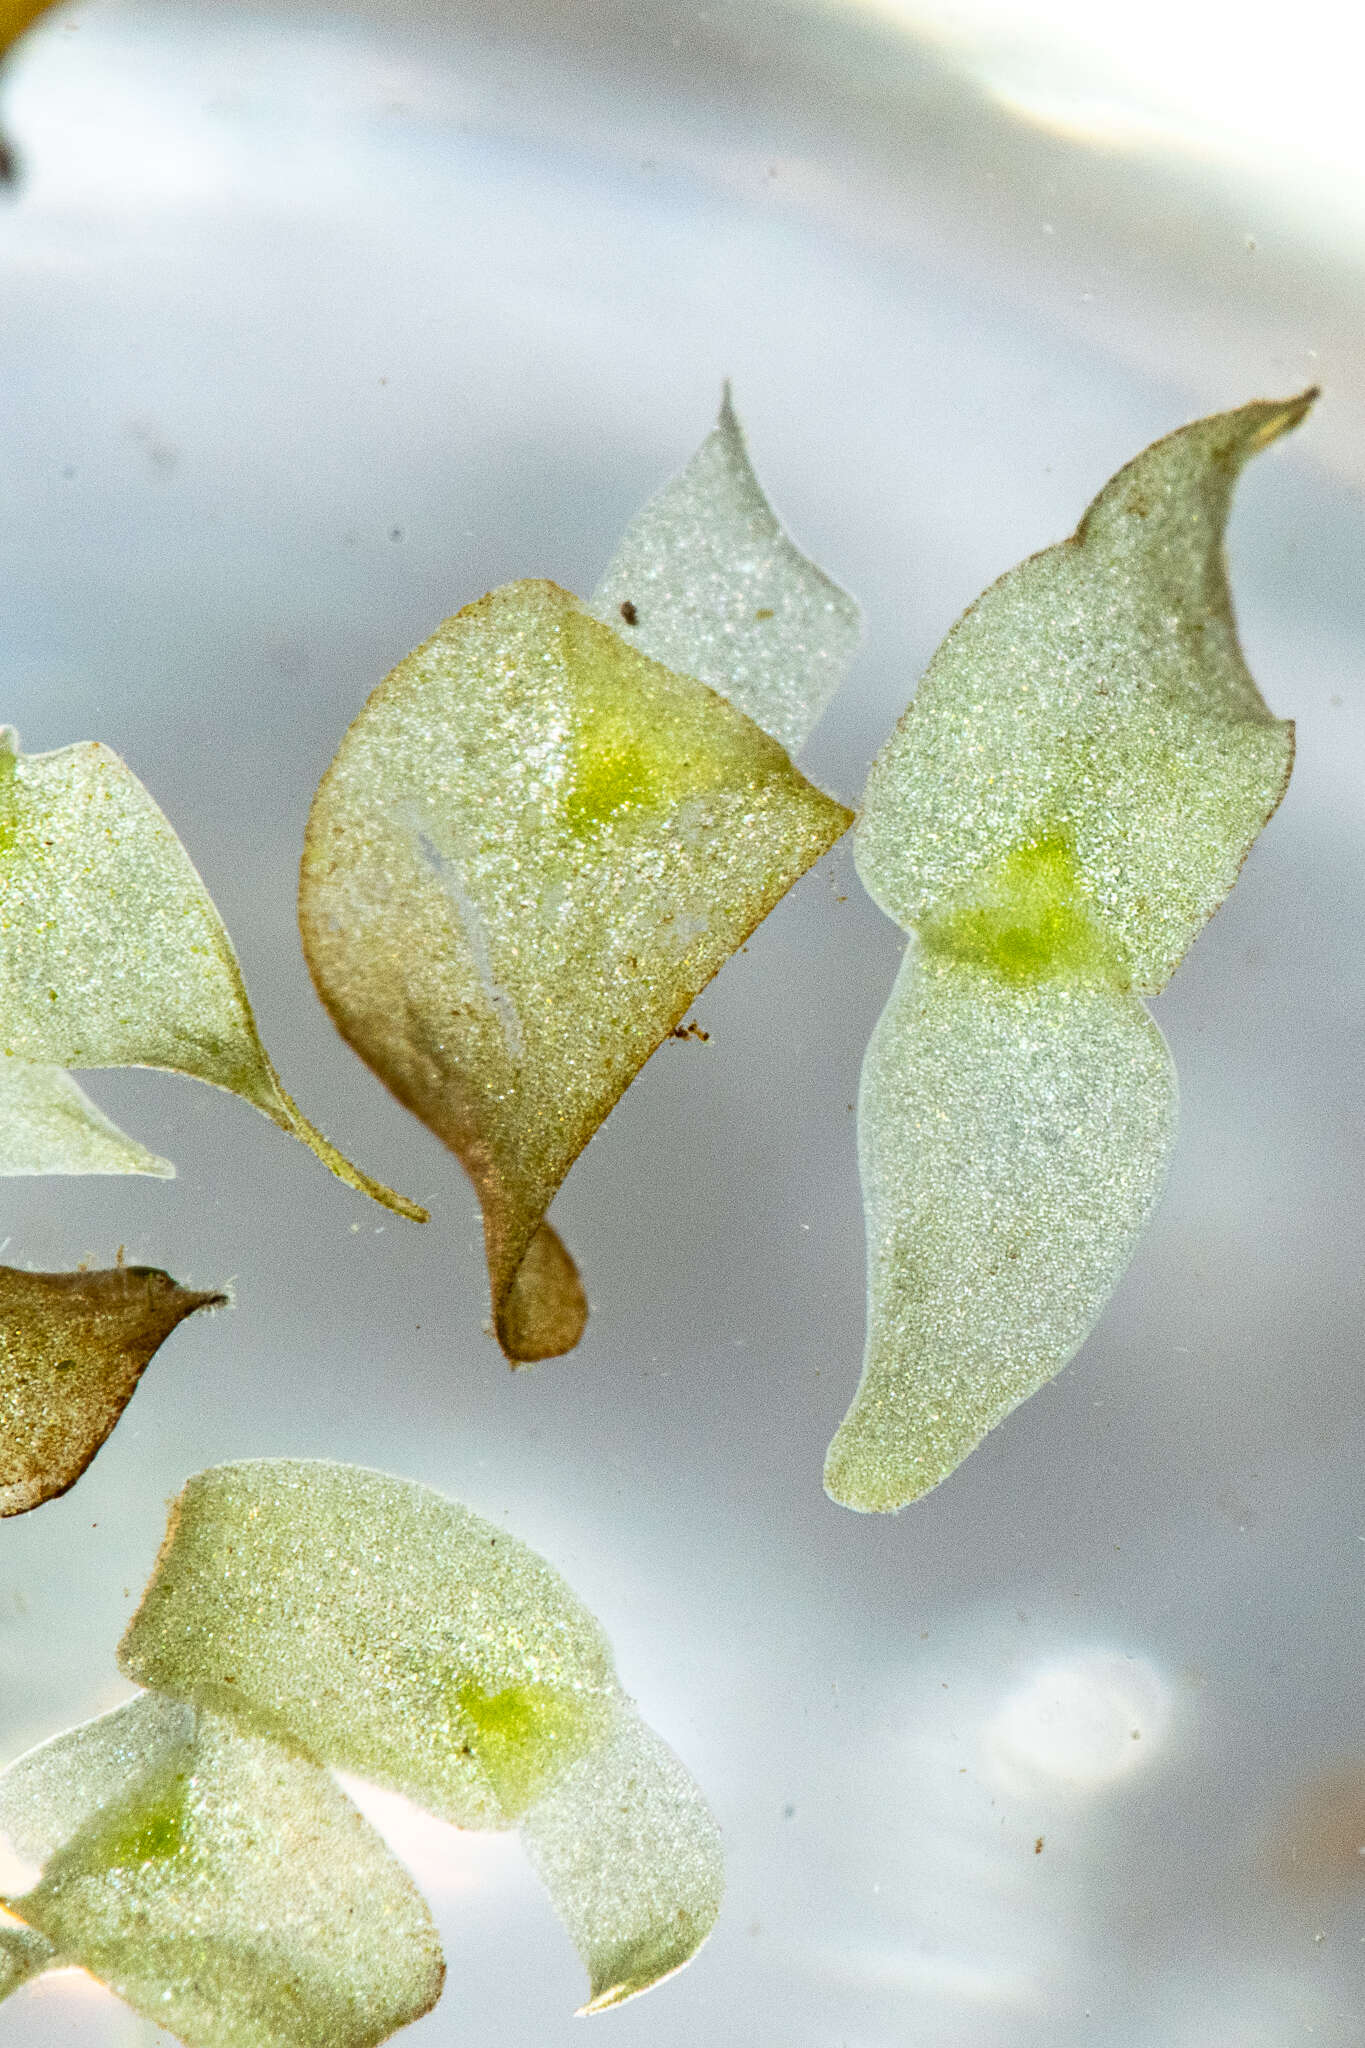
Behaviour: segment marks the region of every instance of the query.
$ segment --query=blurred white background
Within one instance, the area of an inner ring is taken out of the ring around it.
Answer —
[[[348,1457],[431,1481],[540,1547],[605,1621],[627,1686],[701,1779],[726,1832],[730,1894],[717,1934],[685,1975],[591,2026],[642,2048],[752,2041],[770,2048],[1354,2048],[1365,2039],[1365,1737],[1361,1730],[1361,1257],[1365,539],[1360,68],[1352,26],[1320,4],[1265,25],[1212,5],[1093,8],[561,0],[356,0],[328,7],[95,0],[55,10],[13,54],[0,98],[24,177],[0,208],[1,714],[33,750],[98,736],[123,752],[180,829],[236,939],[267,1042],[305,1110],[364,1164],[432,1205],[425,1231],[383,1217],[237,1102],[161,1075],[95,1076],[96,1098],[181,1170],[177,1182],[9,1182],[0,1215],[6,1261],[51,1268],[126,1254],[203,1285],[235,1279],[237,1308],[176,1335],[79,1488],[0,1532],[0,1755],[122,1698],[112,1652],[184,1476],[231,1455]],[[1273,710],[1300,721],[1295,783],[1235,892],[1157,1007],[1181,1073],[1184,1126],[1168,1197],[1126,1281],[1083,1355],[929,1499],[895,1519],[857,1519],[823,1498],[820,1460],[859,1371],[864,1268],[851,1110],[860,1059],[903,941],[860,892],[845,848],[804,881],[697,1006],[711,1043],[665,1046],[574,1172],[556,1211],[595,1305],[582,1349],[513,1380],[489,1340],[476,1205],[457,1167],[345,1050],[312,996],[294,932],[295,869],[311,790],[368,689],[445,615],[508,577],[543,574],[588,591],[631,513],[706,433],[728,374],[762,479],[796,537],[864,603],[866,649],[804,757],[812,775],[850,800],[939,638],[985,582],[1071,529],[1093,491],[1144,443],[1200,412],[1324,382],[1319,411],[1242,483],[1229,548],[1247,655]],[[366,1794],[436,1904],[451,1966],[444,2002],[407,2039],[542,2048],[579,2040],[580,1969],[513,1840],[462,1836]],[[0,2009],[0,2046],[148,2044],[161,2037],[79,1977],[45,1979]]]

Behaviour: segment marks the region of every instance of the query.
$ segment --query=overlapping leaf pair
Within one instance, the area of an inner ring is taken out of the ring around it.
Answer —
[[[1020,1401],[1059,1371],[1082,1342],[1128,1262],[1161,1185],[1176,1126],[1175,1077],[1163,1038],[1139,998],[1159,992],[1229,888],[1289,781],[1294,729],[1269,714],[1244,663],[1236,636],[1221,544],[1233,485],[1246,458],[1303,419],[1314,393],[1207,418],[1154,445],[1105,486],[1072,539],[1027,561],[986,592],[949,634],[869,779],[855,846],[859,873],[877,902],[916,937],[863,1064],[858,1126],[868,1242],[868,1336],[862,1383],[829,1451],[825,1484],[835,1499],[862,1510],[896,1509],[936,1485]]]
[[[483,1204],[496,1330],[514,1362],[559,1354],[579,1340],[587,1306],[573,1263],[543,1216],[569,1166],[656,1046],[678,1025],[697,994],[801,873],[848,827],[852,815],[806,782],[783,751],[806,734],[838,682],[859,635],[857,607],[788,541],[758,488],[727,395],[719,423],[689,466],[633,524],[589,607],[548,582],[513,583],[466,608],[383,682],[350,729],[312,807],[301,878],[300,919],[310,969],[337,1026],[392,1090],[461,1156]],[[67,1069],[132,1064],[170,1068],[236,1092],[311,1146],[342,1179],[411,1218],[426,1212],[357,1171],[299,1113],[262,1048],[228,936],[184,849],[146,791],[118,758],[94,743],[27,759],[0,736],[0,1173],[173,1171],[115,1128],[78,1089]]]
[[[122,1708],[31,1751],[0,1778],[0,1827],[41,1876],[10,1908],[0,1993],[43,1969],[76,1962],[194,2048],[367,2048],[429,2008],[440,1994],[444,1966],[428,1912],[409,1877],[327,1773],[334,1766],[397,1790],[459,1827],[517,1828],[590,1973],[589,2012],[622,2002],[686,1963],[712,1927],[723,1887],[717,1830],[692,1779],[620,1690],[606,1637],[556,1573],[526,1545],[428,1488],[372,1472],[316,1461],[257,1461],[215,1468],[191,1480],[178,1500],[154,1575],[119,1650],[122,1670],[148,1689]]]

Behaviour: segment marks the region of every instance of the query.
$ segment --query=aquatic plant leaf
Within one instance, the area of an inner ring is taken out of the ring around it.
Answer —
[[[1293,759],[1293,726],[1270,716],[1244,663],[1236,635],[1222,543],[1233,484],[1248,456],[1301,421],[1314,395],[1258,404],[1197,422],[1149,448],[1104,487],[1071,539],[1021,564],[988,590],[955,626],[932,660],[911,706],[871,768],[856,843],[858,871],[877,902],[910,930],[970,899],[1002,858],[1047,840],[1071,848],[1078,892],[1137,992],[1157,992],[1230,888],[1251,845],[1284,793]]]
[[[52,1945],[46,1938],[32,1930],[17,1924],[0,1924],[0,2002],[28,1981],[57,1964],[58,1958]]]
[[[1161,1188],[1175,1131],[1176,1079],[1162,1035],[1136,998],[1113,988],[1051,979],[1018,988],[982,966],[911,950],[865,1056],[859,1104],[859,1134],[868,1248],[868,1342],[862,1378],[854,1401],[830,1448],[824,1483],[834,1499],[865,1512],[897,1509],[937,1485],[1009,1411],[1061,1369],[1083,1341],[1123,1272]]]
[[[0,1265],[0,1517],[23,1513],[66,1491],[78,1479],[115,1426],[153,1355],[182,1320],[196,1311],[227,1305],[224,1293],[183,1288],[158,1268],[120,1265],[106,1270],[38,1274]]]
[[[1072,539],[1011,570],[954,627],[870,775],[854,854],[869,892],[917,939],[866,1056],[858,1122],[869,1251],[869,1329],[862,1383],[828,1455],[826,1488],[850,1507],[894,1510],[939,1482],[1010,1409],[1068,1362],[1124,1269],[1159,1187],[1174,1131],[1175,1085],[1163,1043],[1136,998],[1160,989],[1226,892],[1288,781],[1294,730],[1268,713],[1238,648],[1223,554],[1223,533],[1235,478],[1248,456],[1302,420],[1314,393],[1204,419],[1146,450],[1103,489]]]
[[[650,658],[710,685],[793,753],[802,744],[841,682],[861,638],[860,612],[854,600],[796,548],[780,526],[753,471],[727,384],[718,423],[682,472],[663,487],[630,524],[588,607]]]
[[[305,1120],[280,1083],[260,1041],[231,942],[197,872],[162,812],[119,757],[95,742],[31,757],[19,756],[13,732],[0,728],[0,1056],[63,1069],[138,1065],[170,1069],[239,1094],[283,1128],[303,1140],[341,1180],[406,1215],[423,1219],[426,1212],[359,1172]]]
[[[189,1702],[244,1708],[327,1763],[393,1787],[460,1826],[523,1826],[529,1850],[590,1971],[594,2006],[618,2002],[683,1965],[708,1934],[723,1886],[717,1830],[690,1776],[620,1691],[602,1630],[548,1565],[519,1541],[424,1486],[321,1461],[262,1460],[214,1468],[191,1480],[175,1505],[158,1564],[119,1651],[126,1674]]]
[[[602,1737],[617,1693],[610,1650],[598,1624],[549,1565],[516,1538],[421,1484],[325,1461],[262,1460],[218,1466],[191,1479],[177,1501],[158,1563],[119,1651],[120,1666],[135,1681],[197,1703],[245,1701],[287,1728],[317,1758],[406,1794],[457,1826],[510,1826],[546,1784]]]
[[[124,1801],[137,1786],[179,1755],[194,1732],[194,1711],[183,1703],[142,1692],[116,1708],[45,1741],[22,1755],[0,1773],[0,1828],[19,1857],[41,1868],[107,1811]]]
[[[67,1961],[83,1966],[137,2010],[196,2048],[368,2048],[435,2005],[445,1968],[427,1908],[405,1871],[323,1768],[236,1712],[230,1717],[192,1712],[177,1741],[160,1703],[149,1710],[149,1749],[115,1797],[97,1797],[90,1815],[51,1855],[36,1886],[9,1906]],[[98,1795],[107,1793],[110,1744],[97,1723],[64,1737],[67,1776],[78,1780],[83,1739],[93,1741]],[[118,1742],[129,1747],[136,1734],[137,1701],[123,1713]]]
[[[564,1773],[525,1817],[522,1829],[528,1852],[588,1970],[591,1991],[583,2012],[601,2011],[647,1989],[688,1962],[709,1934],[719,1911],[724,1883],[719,1833],[695,1783],[676,1756],[624,1699],[620,1700],[607,1739]]]
[[[0,1175],[139,1173],[173,1178],[175,1170],[171,1162],[156,1156],[115,1126],[63,1068],[0,1058]]]
[[[705,685],[644,658],[553,583],[512,583],[463,610],[381,684],[350,728],[317,793],[308,824],[299,895],[303,944],[317,989],[342,1034],[400,1099],[460,1156],[480,1193],[497,1336],[514,1361],[556,1355],[577,1340],[587,1308],[571,1261],[542,1218],[569,1166],[657,1045],[674,1029],[704,986],[805,869],[845,830],[851,815],[801,778],[777,743]]]

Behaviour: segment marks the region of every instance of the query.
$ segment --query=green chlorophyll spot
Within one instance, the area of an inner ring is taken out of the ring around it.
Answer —
[[[549,1782],[589,1747],[603,1718],[602,1711],[547,1684],[531,1682],[488,1693],[468,1681],[459,1687],[455,1699],[461,1717],[472,1731],[471,1748],[486,1773],[504,1810],[511,1816],[522,1812]]]
[[[975,877],[959,899],[925,918],[917,930],[925,951],[986,970],[1017,989],[1052,979],[1125,988],[1129,984],[1118,949],[1092,914],[1076,860],[1073,837],[1066,828],[1053,828],[1017,845]]]

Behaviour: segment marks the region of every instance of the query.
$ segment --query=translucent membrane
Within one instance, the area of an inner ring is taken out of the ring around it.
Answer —
[[[146,1694],[110,1715],[60,1737],[12,1767],[0,1784],[0,1824],[45,1865],[39,1883],[10,1906],[51,1948],[51,1962],[82,1965],[133,2007],[196,2048],[368,2048],[432,2007],[445,1972],[430,1915],[406,1872],[323,1769],[236,1709],[231,1717],[180,1708]]]
[[[798,877],[847,827],[851,815],[804,780],[777,742],[708,686],[650,660],[551,582],[519,582],[466,607],[381,684],[351,727],[319,790],[309,820],[299,893],[303,944],[317,988],[341,1032],[395,1093],[460,1156],[481,1195],[496,1334],[514,1362],[560,1354],[579,1339],[587,1311],[579,1277],[544,1214],[570,1165],[654,1049],[680,1022],[697,994]]]
[[[653,497],[629,526],[588,607],[652,659],[696,677],[724,695],[792,753],[800,747],[842,680],[862,633],[856,602],[794,545],[781,527],[753,471],[727,386],[717,425],[682,472]]]
[[[917,940],[864,1064],[859,1121],[869,1252],[869,1327],[863,1382],[830,1451],[825,1484],[836,1499],[861,1509],[896,1509],[939,1482],[1007,1411],[1067,1363],[1123,1270],[1158,1190],[1174,1130],[1174,1083],[1165,1049],[1137,997],[1159,990],[1227,891],[1285,788],[1293,759],[1293,727],[1271,717],[1246,669],[1237,641],[1221,543],[1233,486],[1244,460],[1304,417],[1314,394],[1207,418],[1151,447],[1104,488],[1072,539],[1024,563],[987,591],[950,633],[869,777],[855,854],[868,890]]]
[[[681,1762],[620,1695],[608,1731],[598,1746],[569,1768],[525,1817],[522,1832],[532,1859],[589,1972],[590,1996],[583,2012],[601,2011],[646,1989],[687,1963],[710,1931],[720,1908],[724,1879],[717,1829]]]
[[[136,1065],[167,1068],[237,1093],[311,1147],[338,1177],[397,1211],[420,1219],[426,1212],[360,1173],[308,1124],[284,1090],[261,1044],[231,942],[185,850],[147,791],[116,755],[95,742],[29,758],[18,754],[13,732],[0,728],[0,1077],[0,1106],[17,1110],[18,1130],[0,1141],[0,1163],[11,1153],[10,1171],[161,1171],[165,1166],[124,1139],[80,1094],[63,1093],[49,1070]]]
[[[73,1485],[117,1423],[146,1366],[169,1335],[189,1314],[226,1304],[223,1293],[183,1288],[160,1269],[119,1266],[106,1270],[38,1274],[0,1266],[0,1517],[26,1512]]]
[[[95,1105],[64,1068],[0,1058],[0,1175],[140,1173],[173,1178],[175,1167],[120,1131]]]

